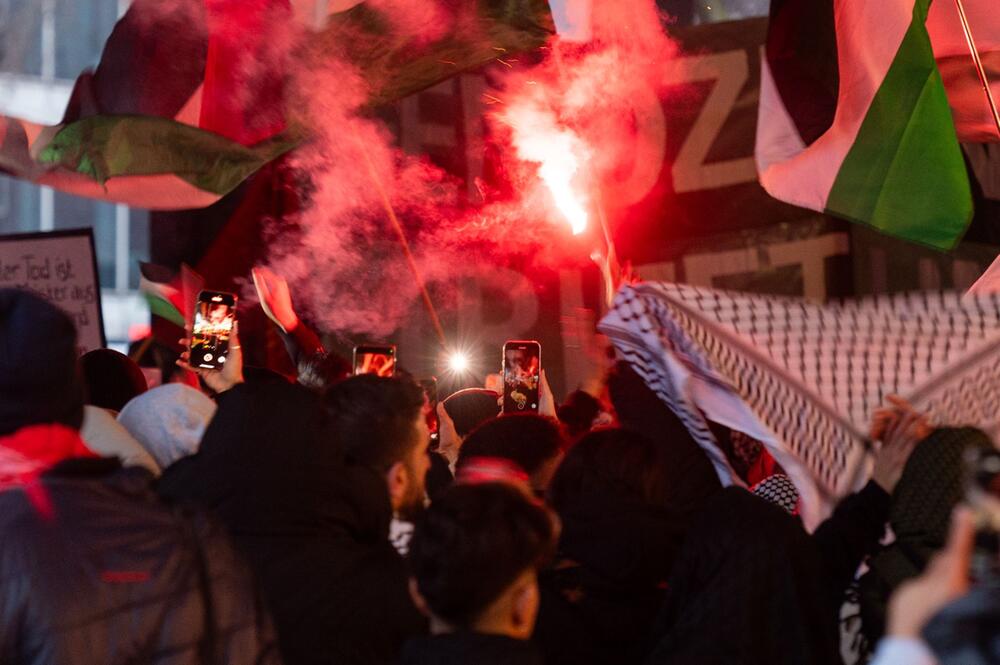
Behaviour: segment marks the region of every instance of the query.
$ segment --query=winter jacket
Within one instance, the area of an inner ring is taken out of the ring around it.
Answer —
[[[401,665],[542,665],[543,661],[535,647],[531,642],[498,635],[469,632],[431,636],[412,639],[406,644],[400,661]]]
[[[163,504],[152,489],[153,476],[142,468],[122,468],[117,460],[94,457],[66,459],[23,486],[7,485],[0,495],[0,661],[6,665],[107,665],[140,663],[158,665],[280,665],[277,640],[246,563],[236,554],[221,526],[200,514]]]
[[[650,665],[801,665],[840,665],[838,613],[845,588],[864,555],[872,552],[878,544],[888,509],[889,495],[871,482],[862,491],[844,500],[831,517],[810,536],[798,520],[781,508],[734,486],[725,489],[708,502],[690,531],[671,574],[665,607],[657,621],[658,646],[646,662]]]
[[[681,522],[666,509],[657,509],[636,498],[608,492],[584,494],[561,500],[558,508],[563,527],[560,542],[560,562],[540,576],[541,602],[538,622],[533,639],[541,647],[547,665],[625,665],[642,662],[651,647],[650,635],[653,622],[664,600],[664,587],[684,534]]]
[[[242,385],[218,396],[219,407],[197,454],[181,460],[163,472],[159,489],[167,498],[192,500],[216,512],[259,575],[277,627],[285,660],[288,664],[394,664],[405,639],[426,632],[426,622],[410,601],[406,566],[389,541],[389,525],[392,514],[384,477],[375,471],[348,464],[328,435],[318,397],[307,389],[289,384]]]

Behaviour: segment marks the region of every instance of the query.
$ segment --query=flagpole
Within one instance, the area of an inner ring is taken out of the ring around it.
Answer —
[[[410,270],[420,290],[422,298],[442,348],[447,348],[446,339],[443,328],[421,273],[413,255],[403,228],[394,210],[369,154],[362,145],[362,149],[371,178],[378,192],[385,212],[391,222],[402,247]]]
[[[1000,113],[990,87],[990,83],[975,43],[962,0],[955,0],[956,5],[966,41],[975,67],[986,96],[988,104],[990,108],[999,139],[1000,137]]]

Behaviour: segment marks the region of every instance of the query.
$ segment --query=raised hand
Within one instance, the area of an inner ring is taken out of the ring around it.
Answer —
[[[908,402],[897,396],[888,396],[888,400],[892,406],[877,410],[874,415],[870,433],[871,439],[882,441],[878,450],[872,475],[872,479],[888,492],[892,493],[898,483],[906,463],[915,446],[932,432],[932,428],[926,416],[915,409]]]
[[[436,409],[439,423],[438,430],[438,450],[448,461],[452,467],[457,461],[463,440],[457,433],[454,423],[443,402],[438,402]]]
[[[292,305],[289,288],[286,280],[266,267],[254,267],[252,271],[252,277],[261,306],[267,316],[287,333],[295,329],[299,321]]]
[[[238,324],[233,327],[233,333],[230,339],[229,350],[225,363],[221,369],[208,369],[190,365],[190,338],[185,338],[178,341],[187,349],[182,354],[176,365],[200,377],[208,387],[216,393],[224,392],[243,382],[243,361],[241,347],[238,336]]]

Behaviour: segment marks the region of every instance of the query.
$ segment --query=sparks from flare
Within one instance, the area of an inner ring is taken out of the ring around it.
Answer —
[[[579,136],[570,129],[560,126],[553,112],[545,109],[533,99],[526,99],[507,108],[503,115],[513,132],[513,144],[520,159],[538,164],[540,177],[550,192],[557,208],[569,224],[573,235],[579,235],[588,228],[587,198],[575,188],[574,183],[582,161],[586,160],[589,151]]]

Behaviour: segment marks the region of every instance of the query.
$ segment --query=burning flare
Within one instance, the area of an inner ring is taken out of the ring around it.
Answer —
[[[589,152],[581,139],[572,130],[560,126],[553,112],[543,109],[532,100],[525,100],[505,110],[504,119],[513,129],[513,144],[520,159],[539,164],[539,175],[550,191],[556,206],[568,222],[575,236],[587,230],[588,221],[587,201],[585,196],[574,188],[574,180],[582,161],[586,160]]]

